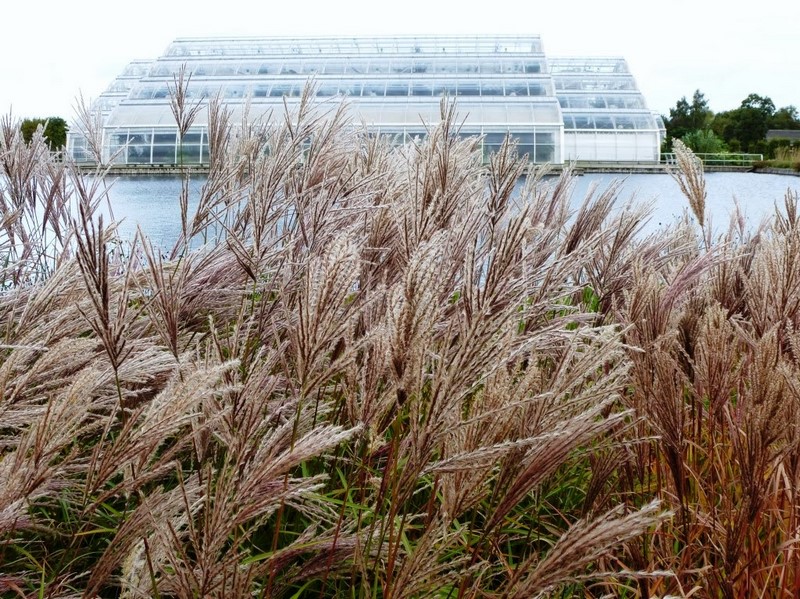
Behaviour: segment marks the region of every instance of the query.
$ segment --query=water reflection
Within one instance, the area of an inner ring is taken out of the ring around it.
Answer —
[[[168,247],[176,240],[180,230],[180,209],[178,200],[181,188],[181,180],[176,176],[119,177],[113,181],[109,190],[110,203],[114,216],[120,223],[120,231],[124,238],[132,238],[138,225],[157,246]],[[726,228],[736,198],[750,226],[754,226],[765,216],[772,213],[775,204],[782,206],[787,189],[800,190],[800,178],[780,175],[744,173],[711,173],[706,175],[708,197],[706,204],[707,213],[711,216],[714,229],[718,231]],[[645,231],[649,232],[675,222],[688,206],[675,181],[667,174],[589,174],[576,177],[572,204],[577,207],[594,184],[600,192],[615,180],[621,180],[620,205],[631,198],[635,201],[654,201],[652,216]],[[200,191],[205,181],[205,177],[193,177],[189,183],[189,206],[191,215],[197,205]]]

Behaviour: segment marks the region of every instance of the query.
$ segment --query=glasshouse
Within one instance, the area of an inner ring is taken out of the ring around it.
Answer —
[[[184,38],[175,40],[156,61],[133,61],[92,104],[93,118],[102,124],[102,161],[120,164],[204,164],[208,161],[207,102],[219,96],[233,114],[232,122],[268,120],[297,102],[310,81],[319,102],[344,102],[355,123],[365,124],[372,133],[390,136],[399,143],[425,135],[426,127],[440,120],[440,104],[442,97],[454,98],[462,123],[461,136],[479,136],[487,157],[509,134],[516,140],[519,153],[536,163],[562,163],[566,161],[657,162],[664,130],[660,118],[649,110],[624,60],[620,58],[547,58],[539,35],[523,36],[407,36],[356,38]],[[202,105],[189,131],[180,138],[169,100],[181,69],[188,79],[187,100]],[[78,162],[93,161],[80,121],[72,124],[67,149]]]

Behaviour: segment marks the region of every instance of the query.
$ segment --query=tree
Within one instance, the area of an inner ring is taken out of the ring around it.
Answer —
[[[758,142],[765,139],[769,124],[775,113],[775,104],[769,97],[750,94],[742,102],[739,108],[727,112],[726,117],[726,123],[721,132],[723,139],[730,144],[733,139],[738,140],[744,151],[751,151]]]
[[[800,129],[800,114],[798,114],[798,110],[795,106],[790,105],[781,108],[776,111],[769,120],[769,129],[788,130],[796,130]]]
[[[62,117],[50,117],[46,119],[41,118],[25,119],[21,123],[20,128],[24,141],[30,142],[35,132],[40,125],[43,127],[43,135],[51,150],[59,150],[65,147],[68,128],[67,122]]]
[[[694,130],[684,136],[681,140],[688,147],[696,153],[719,153],[725,151],[726,147],[724,141],[719,137],[709,128],[704,130]]]
[[[670,111],[669,117],[664,118],[667,132],[668,144],[673,139],[677,138],[681,139],[691,132],[705,130],[710,124],[714,116],[703,93],[699,89],[694,92],[691,103],[683,96]]]

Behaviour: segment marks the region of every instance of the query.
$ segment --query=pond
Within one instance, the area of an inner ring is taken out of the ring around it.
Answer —
[[[109,192],[111,208],[116,219],[120,221],[120,231],[124,237],[131,237],[138,225],[155,244],[164,247],[175,241],[180,229],[180,212],[178,200],[181,187],[181,180],[176,176],[120,177],[113,181]],[[770,174],[742,173],[708,173],[706,179],[708,197],[706,211],[711,216],[713,228],[718,231],[727,227],[734,200],[738,202],[750,226],[756,226],[763,217],[772,213],[776,204],[782,208],[784,197],[788,190],[797,193],[800,188],[800,177]],[[674,179],[666,174],[584,174],[576,178],[572,199],[573,205],[578,206],[590,188],[596,184],[599,192],[616,180],[623,181],[620,196],[621,203],[631,199],[638,202],[654,201],[652,215],[646,230],[651,231],[675,222],[689,205]],[[195,178],[190,181],[190,211],[196,203],[205,178]]]

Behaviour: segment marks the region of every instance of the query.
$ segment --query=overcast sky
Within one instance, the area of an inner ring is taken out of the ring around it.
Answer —
[[[651,109],[665,114],[682,95],[690,98],[695,89],[702,90],[714,111],[736,108],[750,92],[771,97],[777,106],[800,105],[800,0],[783,0],[746,4],[699,0],[672,0],[668,2],[560,0],[501,0],[442,2],[431,0],[370,1],[358,0],[215,0],[136,0],[122,3],[111,0],[3,0],[0,10],[3,26],[0,39],[0,114],[11,112],[16,118],[62,116],[71,121],[76,97],[96,98],[132,58],[157,58],[174,38],[194,36],[347,34],[540,34],[547,55],[623,56],[627,61]]]

